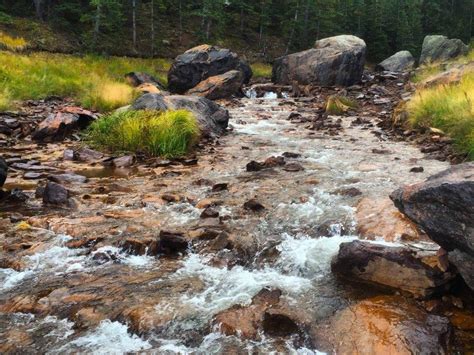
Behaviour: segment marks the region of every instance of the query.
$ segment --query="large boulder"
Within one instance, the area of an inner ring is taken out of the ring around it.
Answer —
[[[386,59],[377,65],[376,69],[383,71],[402,72],[409,71],[413,69],[415,64],[415,59],[409,51],[399,51],[390,57]]]
[[[201,131],[204,136],[216,136],[222,134],[228,126],[229,116],[229,111],[212,101],[202,97],[194,96],[173,95],[167,96],[156,94],[145,94],[136,100],[133,104],[131,108],[137,110],[158,110],[162,111],[167,110],[186,109],[194,113],[198,121]]]
[[[7,177],[8,167],[7,163],[4,158],[0,156],[0,188],[2,187],[5,182]]]
[[[429,314],[421,308],[417,304],[399,296],[380,296],[361,301],[342,310],[335,314],[328,327],[321,329],[315,337],[322,342],[330,342],[331,353],[346,354],[445,354],[449,345],[451,329],[448,319],[441,316]]]
[[[320,40],[316,42],[315,48],[281,57],[276,60],[273,68],[272,79],[274,83],[286,85],[290,85],[295,81],[303,85],[311,84],[325,86],[350,86],[360,81],[363,74],[367,48],[365,42],[360,38],[350,35],[341,35]]]
[[[155,87],[162,91],[163,90],[165,89],[163,85],[155,78],[149,74],[148,73],[138,72],[130,72],[125,75],[125,77],[127,81],[131,86],[135,87],[139,87],[145,84],[150,84]]]
[[[449,39],[445,36],[439,35],[430,35],[426,36],[423,42],[421,55],[420,60],[420,64],[427,64],[433,62],[440,61],[444,61],[463,55],[467,54],[469,49],[460,39]]]
[[[210,77],[200,83],[192,89],[188,90],[187,94],[201,96],[211,100],[215,100],[219,99],[228,98],[240,93],[244,78],[241,71],[236,70],[232,70],[223,74]]]
[[[37,141],[47,142],[60,141],[73,132],[73,131],[86,128],[97,116],[91,112],[78,107],[65,107],[58,112],[50,114],[47,118],[40,123],[35,131],[32,135],[32,138]]]
[[[434,248],[425,250],[417,249],[406,246],[392,246],[356,240],[348,243],[341,244],[339,252],[332,261],[332,270],[342,276],[353,280],[371,283],[410,293],[417,297],[424,297],[429,296],[441,289],[456,276],[455,272],[443,271],[438,264],[436,245],[432,244]]]
[[[427,181],[401,188],[391,194],[391,198],[400,211],[424,229],[430,238],[447,251],[451,262],[456,266],[470,288],[474,290],[474,162],[454,166],[431,177]]]
[[[180,55],[176,58],[168,74],[168,87],[171,92],[181,94],[194,87],[204,80],[210,77],[223,74],[232,70],[239,70],[242,74],[244,83],[248,83],[252,75],[252,71],[249,65],[240,59],[237,54],[228,49],[220,48],[216,46],[202,45],[191,49]]]

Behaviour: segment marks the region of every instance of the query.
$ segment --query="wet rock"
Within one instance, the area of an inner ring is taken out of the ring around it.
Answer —
[[[215,100],[227,98],[237,95],[241,95],[241,90],[244,78],[241,71],[236,70],[232,70],[223,74],[207,78],[191,89],[187,91],[186,95],[195,95],[204,97],[211,100]]]
[[[283,313],[279,310],[275,309],[268,309],[264,314],[262,325],[263,331],[267,334],[274,337],[284,337],[292,335],[297,333],[300,331],[298,326],[293,319],[290,318],[287,314]]]
[[[219,216],[219,212],[216,210],[210,207],[208,207],[201,213],[200,218],[206,219],[207,218],[218,218]]]
[[[366,45],[364,41],[357,37],[348,35],[341,35],[320,40],[316,42],[315,48],[281,57],[276,59],[273,69],[272,79],[273,83],[290,85],[296,82],[301,85],[306,85],[311,84],[325,86],[341,85],[342,86],[349,86],[359,82],[361,80],[364,68],[366,52]]]
[[[66,184],[81,183],[79,184],[85,183],[88,181],[87,177],[77,174],[70,173],[66,173],[64,174],[51,175],[47,177],[49,180],[59,184]]]
[[[46,173],[32,172],[26,172],[23,176],[24,179],[27,180],[35,180],[44,178],[48,176]]]
[[[158,252],[162,254],[169,255],[175,255],[187,252],[188,246],[188,242],[184,235],[180,233],[175,233],[171,232],[161,231],[159,237]]]
[[[125,75],[125,77],[127,81],[130,85],[134,87],[138,87],[144,84],[150,84],[154,86],[160,90],[161,91],[165,90],[164,86],[155,78],[151,75],[147,73],[139,72],[130,72]]]
[[[226,310],[221,312],[214,317],[213,324],[218,326],[221,332],[227,335],[239,335],[246,339],[256,339],[258,334],[259,329],[262,325],[265,312],[270,306],[278,304],[281,296],[281,291],[277,289],[262,289],[257,295],[253,297],[251,304],[247,307],[239,305],[234,306]],[[269,326],[268,329],[275,329]]]
[[[204,80],[210,77],[223,74],[232,70],[236,70],[241,71],[244,83],[248,83],[252,75],[252,71],[248,64],[241,60],[236,53],[232,52],[228,49],[220,48],[216,46],[202,45],[193,48],[178,56],[173,63],[168,74],[168,87],[171,92],[181,94],[194,87]]]
[[[390,57],[386,59],[377,65],[376,69],[378,70],[396,72],[400,72],[409,71],[413,69],[415,64],[415,59],[409,51],[399,51]]]
[[[225,109],[216,103],[203,97],[175,95],[165,96],[158,94],[145,94],[136,100],[132,105],[132,109],[137,110],[159,110],[161,111],[173,109],[186,109],[194,113],[200,127],[203,136],[214,136],[223,134],[228,125],[229,117],[229,112]]]
[[[246,166],[247,173],[248,172],[256,172],[261,170],[265,168],[264,164],[256,161],[250,161]]]
[[[218,199],[208,198],[201,200],[196,204],[196,208],[201,209],[211,207],[218,206],[223,204],[223,201]]]
[[[76,107],[65,107],[59,112],[50,114],[46,119],[39,124],[36,130],[32,135],[32,138],[37,141],[47,142],[60,141],[76,130],[85,128],[96,119],[96,115],[89,111]]]
[[[284,171],[291,172],[296,172],[303,171],[304,169],[304,168],[301,164],[295,163],[288,163],[290,164],[286,164],[283,168]]]
[[[416,297],[427,297],[445,288],[457,274],[451,271],[445,272],[438,267],[437,249],[431,250],[423,250],[411,248],[407,246],[397,247],[356,240],[352,242],[341,244],[338,255],[334,258],[331,267],[334,272],[346,278],[380,285],[408,292]],[[431,247],[437,247],[434,243]]]
[[[244,209],[251,211],[258,212],[264,210],[265,208],[260,202],[255,199],[251,199],[246,202],[243,204]]]
[[[334,191],[335,194],[344,195],[342,196],[356,197],[362,195],[362,191],[361,191],[358,189],[353,187],[351,188],[341,188]]]
[[[157,255],[159,251],[158,243],[156,238],[126,238],[121,244],[121,249],[130,254],[137,255]]]
[[[445,36],[439,35],[430,35],[426,36],[423,42],[421,55],[420,58],[420,64],[426,64],[438,61],[444,61],[463,55],[467,54],[468,50],[468,46],[464,44],[461,40],[457,39],[449,39]]]
[[[363,353],[374,354],[437,354],[446,352],[449,344],[451,329],[447,318],[426,313],[413,302],[397,296],[381,296],[362,301],[339,312],[334,316],[328,327],[332,330],[328,333],[326,329],[316,336],[323,341],[329,337],[332,351],[339,354],[353,353],[357,349]]]
[[[74,150],[70,149],[65,149],[63,153],[63,159],[69,161],[75,160],[74,159]]]
[[[43,203],[47,204],[56,205],[67,205],[69,198],[69,192],[66,188],[59,184],[54,182],[48,182],[45,187],[42,195],[43,199]]]
[[[4,158],[0,156],[0,188],[3,186],[7,178],[8,166]]]
[[[292,152],[285,152],[281,155],[286,158],[295,159],[301,157],[301,154]]]
[[[410,172],[416,173],[420,173],[424,172],[424,168],[422,167],[414,167],[410,169]]]
[[[451,261],[459,270],[462,276],[471,289],[474,289],[474,180],[474,163],[464,163],[450,168],[429,178],[425,182],[407,186],[395,191],[390,196],[397,208],[409,218],[423,228],[431,239],[440,245],[444,250],[448,251],[448,255]]]
[[[88,148],[83,147],[73,152],[73,160],[83,162],[91,163],[98,162],[104,159],[104,154],[100,152]]]
[[[417,227],[416,225],[397,210],[394,206],[391,200],[387,197],[382,199],[362,198],[357,207],[356,215],[357,227],[357,234],[364,238],[372,240],[378,238],[382,238],[387,241],[405,240],[414,241],[427,238]]]
[[[263,164],[265,168],[270,168],[274,167],[281,166],[285,165],[285,161],[284,157],[280,156],[272,156],[268,158],[267,158]]]
[[[219,192],[228,190],[228,184],[226,183],[219,183],[212,186],[212,192]]]
[[[135,164],[136,159],[135,156],[127,155],[128,156],[124,156],[113,159],[112,162],[113,166],[117,167],[118,168],[122,168],[129,167]]]

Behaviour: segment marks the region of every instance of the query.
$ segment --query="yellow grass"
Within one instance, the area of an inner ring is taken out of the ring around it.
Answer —
[[[2,32],[0,32],[0,48],[1,48],[12,51],[18,52],[22,51],[27,48],[28,44],[26,40],[20,37],[16,38],[10,36]]]

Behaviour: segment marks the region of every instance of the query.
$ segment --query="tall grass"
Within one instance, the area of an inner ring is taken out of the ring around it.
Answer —
[[[264,63],[254,63],[250,65],[253,72],[253,77],[256,78],[268,78],[268,79],[272,77],[272,67],[270,64]]]
[[[27,48],[28,44],[26,40],[24,38],[18,37],[12,37],[2,32],[0,32],[0,48],[6,49],[11,51],[18,52],[22,51]]]
[[[440,85],[436,87],[419,90],[408,104],[407,108],[410,124],[415,127],[433,127],[441,129],[453,138],[458,149],[463,152],[467,153],[470,159],[474,159],[474,71],[464,75],[460,83],[449,85]]]
[[[125,152],[141,152],[152,156],[175,157],[185,155],[193,145],[197,142],[200,132],[196,119],[191,112],[184,110],[162,112],[152,111],[131,111],[117,112],[102,117],[94,122],[88,130],[88,141],[94,147],[116,153]]]
[[[144,71],[156,77],[166,84],[166,72],[169,67],[169,61],[161,60],[109,57],[110,58],[89,55],[82,57],[68,55],[43,53],[23,54],[17,54],[4,51],[0,51],[0,101],[9,99],[8,106],[12,104],[13,100],[42,99],[52,95],[64,97],[70,97],[85,107],[102,111],[108,111],[130,103],[136,93],[133,89],[125,84],[124,74],[134,71]],[[6,91],[10,95],[3,95]]]

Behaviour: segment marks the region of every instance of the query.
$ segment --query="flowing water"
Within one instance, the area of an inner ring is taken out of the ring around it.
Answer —
[[[317,354],[321,349],[308,336],[277,338],[261,333],[253,340],[222,334],[212,320],[218,313],[238,304],[248,305],[259,291],[266,287],[282,290],[282,302],[296,314],[315,326],[355,300],[365,297],[371,291],[350,289],[331,275],[330,262],[342,243],[358,238],[356,208],[359,197],[340,193],[350,188],[358,188],[364,198],[375,200],[385,196],[401,185],[423,180],[428,176],[446,168],[446,163],[425,159],[417,148],[406,143],[390,141],[376,126],[353,125],[354,117],[341,117],[343,129],[336,137],[306,129],[305,124],[295,124],[287,119],[296,110],[310,117],[315,109],[305,102],[291,101],[268,95],[262,99],[254,98],[242,99],[237,106],[230,109],[232,130],[207,152],[200,153],[198,165],[193,167],[140,168],[131,175],[89,174],[89,183],[74,187],[79,209],[67,216],[48,211],[50,215],[28,229],[30,248],[15,254],[22,267],[0,269],[0,301],[9,311],[0,314],[0,345],[17,343],[24,352],[61,353],[75,351],[88,351],[99,354],[145,351],[160,353],[266,353],[274,351],[296,354]],[[233,249],[214,250],[201,241],[194,243],[185,255],[175,258],[147,255],[133,255],[121,247],[123,239],[131,237],[142,238],[156,237],[160,230],[194,230],[199,228],[225,229],[231,236]],[[286,152],[299,153],[298,158],[287,158],[287,163],[299,163],[305,170],[288,172],[281,167],[246,173],[245,166],[251,160],[261,161]],[[221,220],[202,220],[196,203],[206,198],[215,199]],[[262,212],[245,211],[241,205],[253,197],[266,207]],[[74,248],[69,244],[79,237],[100,237],[100,241]],[[163,203],[161,197],[165,192],[181,197],[174,203]],[[63,169],[80,172],[82,167],[70,166],[58,159],[54,164]],[[211,192],[212,183],[228,183],[227,191]],[[425,168],[423,173],[413,174],[409,169],[421,165]],[[365,113],[375,124],[378,118]],[[376,154],[373,149],[387,153]]]

